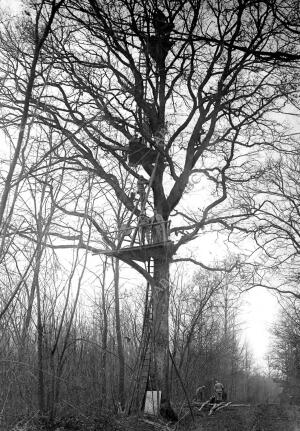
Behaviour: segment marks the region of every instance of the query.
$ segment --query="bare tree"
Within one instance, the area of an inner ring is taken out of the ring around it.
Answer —
[[[40,3],[32,3],[35,12],[31,17],[30,12],[26,17],[25,24],[22,28],[24,32],[20,34],[19,44],[23,39],[29,38],[31,42],[32,54],[32,60],[29,66],[28,75],[24,88],[24,100],[22,100],[21,116],[17,141],[7,176],[5,180],[4,188],[0,203],[0,225],[2,225],[5,211],[9,194],[11,190],[11,184],[18,160],[24,145],[24,139],[26,127],[29,118],[30,100],[32,96],[40,55],[46,40],[50,33],[52,24],[56,14],[64,2],[64,0],[58,1],[54,0],[47,5],[45,1],[43,0]],[[15,66],[17,65],[19,52],[18,47],[15,43],[14,39],[16,35],[11,27],[4,22],[2,26],[3,33],[1,39],[1,43],[6,45],[6,51],[16,59]],[[5,69],[2,72],[8,82],[8,86],[2,87],[5,93],[9,94],[10,90],[10,84],[9,79],[11,78],[9,68]],[[7,108],[7,101],[5,101],[3,106]],[[26,48],[23,43],[22,49]],[[27,68],[23,71],[27,73]],[[32,21],[33,15],[34,21]]]
[[[278,378],[280,382],[282,382],[284,390],[283,389],[282,400],[286,399],[293,403],[298,402],[300,397],[300,362],[299,339],[300,334],[299,329],[299,299],[297,299],[290,297],[281,302],[282,307],[280,312],[279,321],[274,324],[271,330],[272,339],[272,343],[269,354],[269,361],[271,369],[271,373]]]
[[[119,164],[130,177],[130,184],[137,180],[143,169],[144,180],[151,183],[151,198],[154,207],[166,223],[173,221],[170,232],[173,242],[165,245],[160,255],[154,255],[154,274],[150,274],[133,257],[115,250],[113,254],[138,271],[151,283],[153,290],[156,378],[165,399],[169,400],[169,328],[168,324],[169,304],[169,269],[175,255],[182,246],[202,237],[209,228],[232,230],[252,215],[236,201],[238,187],[248,185],[261,174],[259,161],[265,151],[277,151],[276,145],[281,139],[280,129],[268,112],[281,112],[293,82],[293,77],[285,66],[298,59],[296,26],[286,16],[287,11],[282,2],[247,1],[213,2],[204,1],[156,2],[130,1],[102,2],[73,0],[67,2],[59,11],[59,17],[41,55],[44,67],[52,65],[46,81],[42,70],[34,85],[45,85],[45,92],[40,96],[30,92],[29,101],[37,123],[55,130],[59,136],[56,147],[52,149],[57,161],[72,169],[95,175],[100,183],[104,181],[128,211],[137,219],[140,213],[129,193],[130,188],[123,188],[114,170]],[[122,154],[128,151],[128,141],[135,139],[136,133],[148,155],[137,163],[135,170]],[[110,246],[110,238],[91,213],[89,219],[93,226],[95,238],[99,236]],[[81,238],[78,245],[100,253],[102,248],[85,243]],[[195,194],[195,203],[188,205],[185,193]],[[72,210],[73,215],[83,216],[77,207]],[[190,256],[190,262],[202,263]]]
[[[253,270],[249,286],[254,285],[261,286],[281,293],[292,294],[299,298],[298,286],[299,274],[298,267],[300,246],[299,227],[299,188],[298,179],[300,170],[299,159],[299,152],[296,143],[291,144],[288,151],[282,151],[280,156],[266,159],[262,168],[263,173],[258,181],[242,194],[241,201],[248,211],[253,213],[253,217],[244,232],[252,235],[257,252],[252,259]]]

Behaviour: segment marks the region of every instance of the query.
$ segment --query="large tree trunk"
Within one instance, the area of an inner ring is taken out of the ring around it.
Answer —
[[[157,388],[162,391],[162,399],[169,400],[170,396],[169,391],[169,323],[168,319],[169,311],[169,272],[170,260],[166,255],[164,258],[154,258],[154,286],[152,291],[153,297],[153,345],[154,353],[155,375]]]

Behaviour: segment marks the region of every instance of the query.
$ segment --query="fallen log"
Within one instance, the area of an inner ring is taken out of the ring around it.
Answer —
[[[224,406],[225,403],[223,402],[219,403],[217,403],[213,404],[213,405],[210,410],[208,414],[208,415],[212,415],[216,410],[222,408],[220,407]]]
[[[219,403],[216,407],[217,408],[214,408],[213,412],[215,412],[222,409],[227,407],[233,403],[230,402],[228,402],[224,404],[222,402],[221,406]]]
[[[206,406],[210,404],[209,400],[203,403],[202,404],[200,408],[198,410],[199,412]]]
[[[251,404],[231,404],[231,407],[251,407]]]

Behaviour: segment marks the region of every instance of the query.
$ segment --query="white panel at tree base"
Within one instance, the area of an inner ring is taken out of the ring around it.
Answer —
[[[158,415],[159,411],[160,402],[161,396],[161,391],[147,391],[146,394],[144,413],[150,414],[153,415]]]

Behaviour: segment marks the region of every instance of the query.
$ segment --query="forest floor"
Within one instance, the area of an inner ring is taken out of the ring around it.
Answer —
[[[300,406],[285,406],[277,404],[261,404],[259,405],[251,405],[247,407],[231,407],[218,411],[212,415],[203,414],[203,416],[197,416],[195,423],[186,424],[179,428],[181,431],[185,430],[192,431],[300,431]]]
[[[84,417],[69,417],[61,419],[51,426],[45,423],[36,423],[29,421],[23,422],[5,430],[14,431],[300,431],[300,406],[296,406],[275,404],[262,404],[258,405],[253,405],[237,407],[227,407],[210,415],[206,412],[200,412],[195,408],[194,421],[187,411],[185,417],[175,424],[170,423],[149,417],[121,417],[105,416],[95,419]]]

